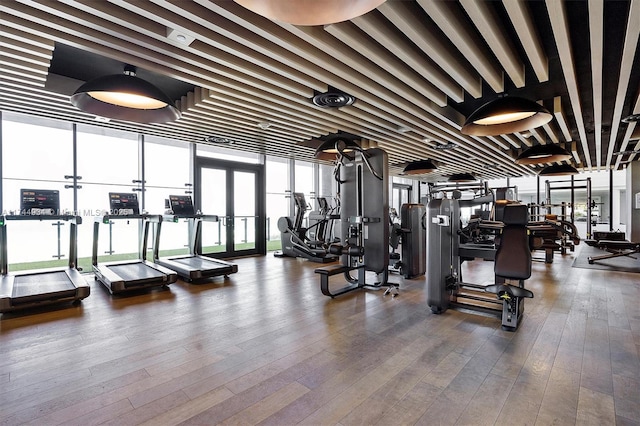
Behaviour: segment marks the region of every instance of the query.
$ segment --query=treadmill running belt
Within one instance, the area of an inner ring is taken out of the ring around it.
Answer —
[[[212,260],[204,259],[200,257],[184,257],[182,258],[174,258],[170,259],[171,261],[182,264],[193,269],[201,270],[205,270],[223,268],[229,268],[230,265],[225,264]]]
[[[16,276],[14,280],[12,298],[20,298],[38,296],[45,298],[52,293],[60,293],[69,291],[71,294],[75,293],[75,287],[65,272],[61,271],[60,272],[40,273]]]
[[[137,281],[149,279],[161,279],[166,275],[161,272],[153,268],[142,263],[131,263],[133,264],[111,265],[107,267],[119,276],[125,281]]]

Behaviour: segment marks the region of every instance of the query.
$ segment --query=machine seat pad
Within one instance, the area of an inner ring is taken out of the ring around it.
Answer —
[[[525,226],[529,223],[529,218],[528,209],[526,205],[522,204],[507,204],[504,208],[503,216],[502,221],[506,226],[512,225],[513,226]]]
[[[337,265],[332,265],[324,267],[316,268],[314,272],[323,275],[330,276],[339,274],[351,271],[355,269],[359,269],[360,267],[364,267],[364,265],[357,267],[353,267],[347,266],[340,264],[335,264]]]
[[[485,287],[485,292],[493,293],[499,295],[504,292],[505,292],[513,297],[522,298],[533,298],[534,296],[532,292],[524,288],[509,285],[505,284],[496,284]]]
[[[531,275],[531,255],[526,228],[522,227],[506,226],[503,230],[501,237],[501,241],[495,256],[494,273],[498,276],[510,279],[528,279]]]
[[[503,218],[504,226],[500,235],[500,245],[496,251],[494,267],[494,271],[495,275],[509,279],[518,279],[522,280],[527,279],[531,276],[531,252],[529,246],[529,238],[526,227],[528,220],[528,213],[527,206],[522,204],[507,204],[504,209]]]
[[[599,240],[596,247],[601,248],[606,248],[624,250],[638,250],[640,247],[640,243],[627,241],[613,240]]]
[[[614,241],[625,241],[626,239],[626,234],[623,232],[613,232],[599,231],[595,231],[594,234],[594,240],[599,241],[603,240]]]

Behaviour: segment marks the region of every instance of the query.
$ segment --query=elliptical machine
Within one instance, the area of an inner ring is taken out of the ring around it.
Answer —
[[[324,241],[316,240],[312,240],[308,237],[308,233],[311,228],[320,229],[321,224],[323,232],[327,221],[330,220],[330,215],[321,220],[316,216],[317,221],[312,227],[306,228],[302,226],[305,213],[309,208],[303,193],[298,192],[294,192],[293,196],[295,204],[295,214],[293,223],[289,217],[281,217],[278,221],[277,225],[281,235],[281,251],[274,252],[274,256],[279,257],[302,257],[314,262],[321,263],[326,263],[335,261],[338,257],[328,253]]]
[[[312,239],[312,244],[328,247],[331,243],[337,242],[333,237],[333,224],[335,219],[339,219],[339,201],[335,207],[331,207],[326,197],[316,197],[319,209],[310,212],[308,217],[309,221],[309,226],[307,229],[307,236]]]

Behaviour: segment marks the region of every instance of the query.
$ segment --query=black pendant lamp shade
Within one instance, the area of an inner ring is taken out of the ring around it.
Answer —
[[[514,161],[518,164],[535,164],[559,162],[568,160],[573,156],[569,152],[560,146],[555,144],[548,144],[544,145],[540,144],[531,147],[522,152]]]
[[[448,180],[450,182],[473,182],[477,180],[473,174],[469,173],[455,173],[450,176]]]
[[[126,66],[123,74],[110,75],[99,77],[80,86],[70,98],[71,103],[80,110],[103,117],[141,123],[160,123],[172,121],[180,118],[181,113],[175,106],[173,101],[161,90],[152,84],[135,76],[135,67]]]
[[[551,165],[545,168],[539,172],[539,176],[556,176],[575,175],[579,173],[577,169],[572,166],[568,164],[563,164],[559,165]]]
[[[511,133],[519,132],[538,127],[551,121],[553,115],[546,109],[537,103],[527,99],[516,97],[504,96],[489,102],[483,105],[471,114],[467,119],[461,130],[463,134],[478,136],[494,136]]]
[[[414,175],[421,174],[430,173],[436,170],[437,168],[432,161],[428,160],[419,160],[410,163],[404,168],[403,173],[405,175]]]
[[[335,137],[329,139],[324,142],[316,149],[315,156],[316,159],[325,160],[334,160],[338,154],[348,153],[360,148],[358,144],[355,140],[349,138]]]

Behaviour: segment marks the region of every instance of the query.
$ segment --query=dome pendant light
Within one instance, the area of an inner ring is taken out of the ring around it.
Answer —
[[[453,174],[448,178],[448,182],[459,183],[473,182],[478,180],[473,175],[473,174],[465,172],[466,173],[457,173]]]
[[[71,103],[80,110],[103,117],[141,123],[161,123],[175,120],[181,117],[180,111],[175,107],[174,103],[167,95],[154,85],[135,76],[135,67],[127,65],[123,74],[110,75],[96,78],[80,86],[70,98]]]
[[[409,163],[404,169],[402,175],[413,175],[430,173],[436,170],[437,168],[433,162],[427,159],[428,160],[420,160]]]
[[[575,175],[580,172],[574,167],[568,164],[563,164],[559,165],[555,164],[557,165],[552,165],[545,168],[539,172],[539,176],[558,176]]]
[[[381,5],[386,0],[263,0],[235,0],[235,2],[252,11],[271,20],[303,26],[325,25],[345,21],[362,15]]]
[[[338,154],[342,155],[346,153],[350,153],[360,148],[358,144],[355,140],[336,136],[330,138],[324,142],[316,149],[315,156],[316,159],[330,161],[335,160]]]
[[[515,160],[515,164],[535,164],[559,162],[569,160],[573,155],[559,145],[551,144],[542,145],[540,144],[531,147],[522,152]]]
[[[495,136],[503,134],[514,133],[523,131],[538,127],[547,123],[552,120],[552,114],[542,106],[535,102],[519,97],[514,97],[504,96],[487,103],[483,105],[471,114],[467,119],[461,130],[463,134],[478,136]]]

